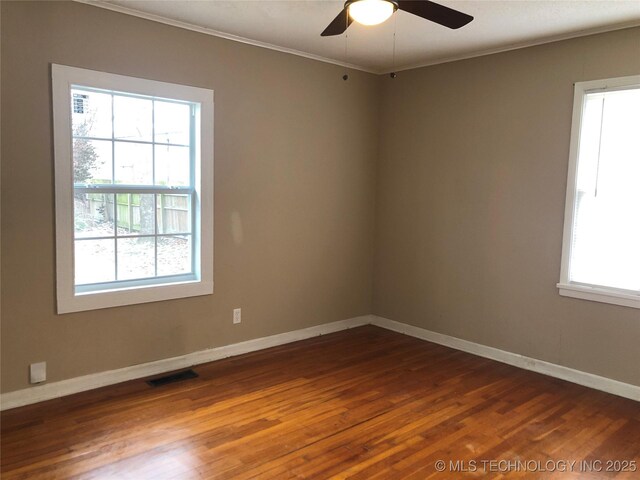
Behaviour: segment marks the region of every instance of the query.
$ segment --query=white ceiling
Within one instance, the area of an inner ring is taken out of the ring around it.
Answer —
[[[343,2],[328,0],[112,0],[87,1],[97,5],[228,38],[343,65],[347,64],[363,70],[380,73],[438,63],[598,32],[640,25],[640,0],[470,0],[443,0],[438,2],[476,17],[470,24],[458,30],[451,30],[400,10],[383,25],[367,27],[355,23],[347,30],[348,36],[324,37],[319,35],[342,8]],[[395,61],[393,57],[394,28],[396,33]]]

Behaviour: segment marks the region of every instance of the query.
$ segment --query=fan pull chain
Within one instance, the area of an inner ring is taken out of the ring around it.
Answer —
[[[395,71],[395,64],[396,42],[396,35],[397,15],[398,14],[394,15],[394,24],[393,39],[392,60],[392,71],[390,74],[390,78],[393,78],[392,79],[397,77],[397,73]]]
[[[342,77],[344,81],[348,81],[349,76],[346,69],[347,69],[348,61],[348,33],[345,33],[345,49],[344,53],[345,63],[345,73]],[[348,25],[348,17],[347,19],[347,27]]]

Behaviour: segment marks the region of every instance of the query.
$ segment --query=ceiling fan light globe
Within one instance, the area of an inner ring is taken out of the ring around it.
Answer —
[[[349,4],[348,8],[349,14],[354,21],[364,25],[376,25],[384,22],[393,14],[396,8],[395,4],[387,0],[358,0]]]

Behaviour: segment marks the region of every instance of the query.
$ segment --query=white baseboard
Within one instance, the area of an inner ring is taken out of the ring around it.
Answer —
[[[501,362],[634,400],[640,401],[640,387],[592,374],[479,344],[373,315],[367,315],[344,320],[206,350],[166,359],[35,386],[26,389],[0,394],[0,410],[6,410],[127,381],[159,374],[246,353],[252,352],[309,338],[369,324]]]
[[[532,371],[536,372],[609,393],[630,399],[640,401],[640,386],[633,385],[559,365],[510,352],[431,331],[418,327],[398,322],[381,317],[372,315],[371,323],[377,326],[466,352]]]
[[[184,368],[225,358],[268,348],[364,325],[371,323],[371,316],[365,315],[344,320],[284,333],[219,347],[213,348],[184,355],[132,366],[35,386],[26,389],[0,394],[0,410],[6,410],[102,387]]]

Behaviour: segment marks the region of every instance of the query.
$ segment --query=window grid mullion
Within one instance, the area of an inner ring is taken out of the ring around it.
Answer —
[[[155,231],[154,238],[154,274],[157,278],[158,274],[158,216],[158,197],[157,193],[154,197],[154,233]]]
[[[112,185],[98,184],[90,187],[82,186],[74,186],[75,193],[98,194],[111,194],[115,193],[134,194],[156,194],[179,195],[189,195],[194,193],[194,189],[189,187],[183,187],[167,188],[151,186],[146,186],[142,185],[138,186],[134,185]]]
[[[115,276],[116,282],[118,279],[118,217],[117,198],[117,194],[114,194],[113,197],[114,222],[114,256],[115,254],[114,262]]]
[[[118,242],[117,237],[118,229],[117,206],[117,193],[114,192],[112,196],[113,201],[114,221],[114,279],[118,281]],[[113,92],[111,92],[111,152],[112,162],[111,166],[112,174],[112,183],[115,184],[115,141],[114,143],[115,135],[115,101]]]
[[[117,139],[117,141],[122,143],[126,143],[146,145],[155,145],[156,143],[155,141],[133,140],[121,138]],[[85,136],[73,135],[72,139],[77,139],[91,141],[109,141],[114,140],[109,138],[97,137]],[[189,147],[189,145],[172,143],[162,143],[161,145],[165,146],[174,147]]]
[[[152,100],[152,129],[151,143],[152,153],[152,184],[156,186],[156,176],[155,153],[155,100]]]
[[[154,234],[126,235],[118,237],[122,239],[143,238],[151,238],[155,237],[162,238],[181,237],[193,235],[189,232],[174,232],[176,233]],[[77,241],[85,241],[104,240],[115,239],[115,236],[90,236],[86,237],[78,237],[73,240]]]
[[[114,141],[115,137],[115,114],[114,110],[115,106],[114,97],[113,93],[111,93],[111,143],[112,163],[111,168],[112,172],[112,184],[115,184],[115,145]]]

